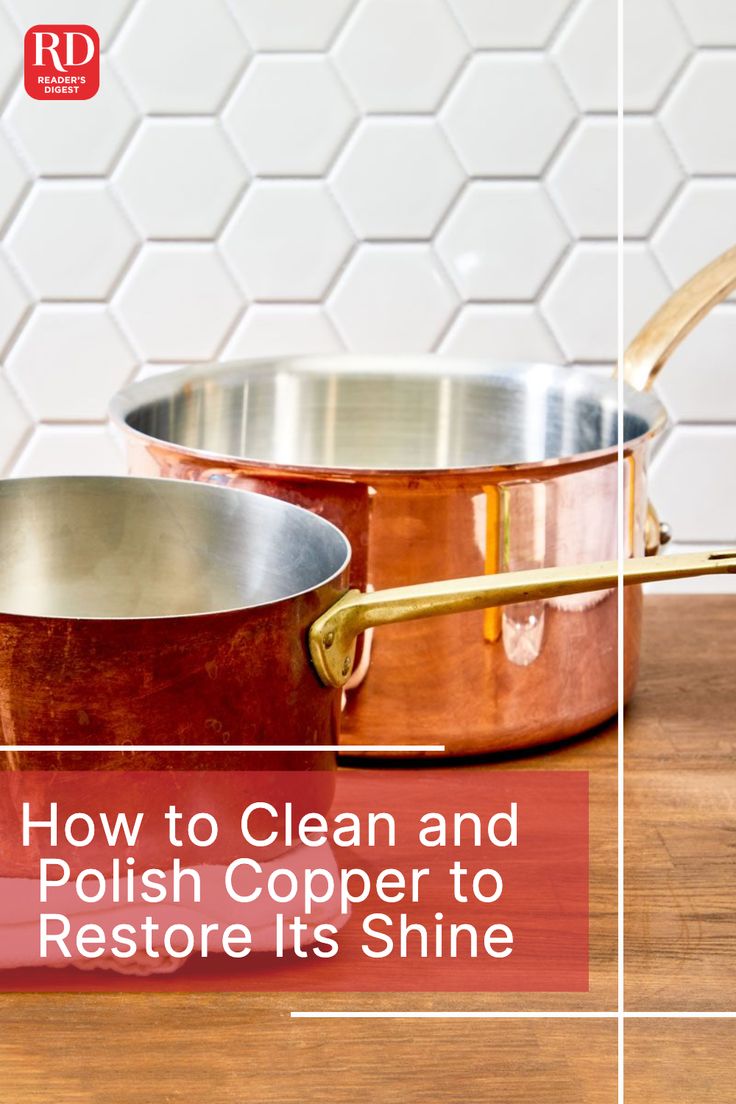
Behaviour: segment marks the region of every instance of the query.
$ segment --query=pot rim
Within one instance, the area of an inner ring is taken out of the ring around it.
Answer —
[[[385,374],[391,364],[402,368],[393,374],[482,378],[493,368],[537,370],[552,379],[567,376],[599,393],[602,398],[614,391],[618,400],[617,377],[602,378],[583,368],[528,361],[486,361],[475,358],[449,358],[436,354],[364,356],[338,353],[250,358],[190,365],[135,381],[118,391],[109,405],[110,418],[117,430],[139,441],[202,461],[274,475],[298,475],[327,480],[369,482],[402,478],[411,479],[498,474],[556,470],[562,468],[571,470],[601,464],[618,457],[619,443],[600,449],[537,460],[498,464],[415,468],[349,467],[288,463],[194,447],[153,435],[131,425],[128,419],[141,406],[171,398],[188,385],[208,380],[215,382],[230,375],[253,378],[271,373],[280,366],[305,372],[329,370],[337,374]],[[648,424],[646,432],[622,441],[624,455],[628,455],[666,429],[668,418],[664,406],[654,394],[637,390],[624,381],[625,408],[640,414]]]
[[[42,613],[26,613],[0,608],[0,621],[60,622],[93,624],[114,623],[124,626],[133,623],[176,622],[205,619],[265,610],[285,604],[321,590],[337,580],[348,570],[352,557],[352,547],[345,533],[337,526],[322,516],[276,497],[236,488],[217,486],[194,480],[173,480],[163,477],[153,477],[90,475],[49,475],[0,478],[0,501],[5,489],[12,484],[22,493],[23,486],[47,484],[51,486],[69,483],[104,486],[127,484],[145,484],[160,488],[166,494],[174,497],[178,494],[216,496],[246,495],[250,500],[257,500],[260,508],[277,512],[306,515],[314,527],[332,530],[344,549],[344,555],[335,570],[314,584],[271,600],[210,610],[197,610],[185,613],[144,614],[131,616]],[[172,486],[180,489],[171,491]]]

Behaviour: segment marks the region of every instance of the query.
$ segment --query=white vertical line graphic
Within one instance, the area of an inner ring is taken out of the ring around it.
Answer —
[[[623,558],[625,554],[623,433],[624,427],[624,270],[623,243],[624,239],[623,106],[624,77],[623,73],[624,23],[623,0],[617,0],[617,158],[617,279],[616,302],[617,318],[618,406],[617,445],[617,547],[618,563],[617,624],[618,633],[617,678],[618,703],[617,728],[617,942],[617,1038],[618,1104],[624,1104],[625,1095],[624,1082],[625,1070],[624,1047],[624,779],[624,609]]]

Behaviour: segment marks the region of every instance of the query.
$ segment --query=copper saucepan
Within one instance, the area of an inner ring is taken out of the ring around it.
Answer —
[[[337,742],[342,684],[350,677],[356,637],[368,627],[556,595],[571,595],[616,585],[616,563],[488,576],[365,594],[347,590],[350,545],[339,529],[316,515],[273,498],[177,481],[97,477],[51,477],[0,481],[0,723],[6,768],[243,767],[229,752],[210,753],[210,745],[250,745],[260,749],[247,760],[250,769],[322,769],[331,762],[320,746]],[[627,562],[626,582],[736,570],[736,555],[702,555]],[[192,752],[135,752],[136,745],[186,746]],[[130,752],[106,752],[101,745],[129,746]],[[283,744],[304,747],[296,753],[278,749]],[[17,750],[41,744],[52,751]]]
[[[627,556],[657,553],[662,532],[647,495],[647,464],[651,442],[666,426],[666,412],[648,388],[673,349],[699,319],[736,285],[736,249],[731,249],[676,292],[633,341],[626,354],[623,423],[625,466],[623,519],[617,514],[617,387],[584,371],[546,365],[459,361],[436,357],[396,358],[312,357],[189,368],[136,383],[116,397],[111,414],[125,434],[131,472],[207,482],[270,494],[325,515],[346,533],[353,547],[351,585],[366,589],[614,559],[621,520]],[[612,716],[617,706],[617,609],[611,590],[600,593],[521,601],[512,594],[493,608],[466,607],[465,615],[389,625],[372,642],[368,633],[348,679],[341,738],[344,744],[445,744],[448,755],[518,748],[575,734]],[[633,692],[638,668],[642,604],[640,588],[629,587],[625,597],[625,697]]]

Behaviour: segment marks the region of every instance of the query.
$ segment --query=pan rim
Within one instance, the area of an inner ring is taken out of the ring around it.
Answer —
[[[282,365],[307,373],[332,367],[347,375],[366,373],[396,375],[386,366],[391,360],[400,363],[404,374],[419,376],[453,376],[479,379],[489,375],[489,369],[532,369],[557,377],[567,376],[603,392],[616,383],[615,377],[601,378],[582,368],[532,361],[486,361],[476,358],[447,357],[437,354],[363,356],[340,353],[248,358],[190,365],[139,380],[118,391],[110,403],[109,412],[112,423],[119,432],[147,445],[172,449],[182,456],[224,466],[247,466],[250,470],[274,474],[299,475],[327,480],[380,481],[403,477],[410,479],[499,474],[585,467],[618,457],[618,443],[599,449],[536,460],[482,465],[451,465],[443,467],[368,467],[289,463],[190,446],[137,429],[128,419],[141,406],[168,399],[187,385],[209,380],[214,382],[233,374],[267,375]],[[634,411],[637,406],[647,410],[641,415],[650,423],[644,432],[621,442],[626,456],[663,431],[669,423],[666,410],[658,398],[651,393],[638,391],[624,381],[624,393]]]

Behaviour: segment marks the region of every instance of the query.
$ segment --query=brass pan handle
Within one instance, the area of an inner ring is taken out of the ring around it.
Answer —
[[[703,268],[669,298],[643,327],[629,345],[624,355],[624,380],[639,391],[650,389],[656,377],[670,356],[685,337],[712,308],[725,299],[736,286],[736,245]]]
[[[490,575],[416,585],[368,593],[350,590],[312,624],[309,633],[309,645],[312,661],[324,685],[342,687],[348,680],[352,671],[357,636],[369,628],[387,624],[522,602],[617,587],[619,564],[615,561]],[[736,573],[736,551],[676,555],[660,558],[627,559],[623,565],[624,585],[717,573]]]

